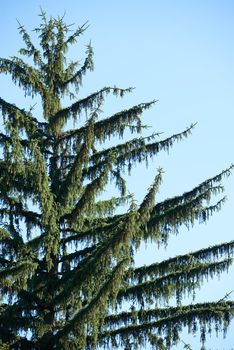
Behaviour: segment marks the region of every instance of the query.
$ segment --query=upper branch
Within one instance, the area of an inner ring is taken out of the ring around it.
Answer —
[[[44,63],[42,59],[40,51],[35,47],[30,37],[30,36],[23,25],[18,22],[19,26],[19,32],[22,36],[27,48],[22,48],[18,51],[22,54],[31,57],[33,57],[34,63],[35,65],[36,63],[39,67],[43,67]]]
[[[34,95],[39,93],[43,97],[46,93],[46,88],[43,81],[43,78],[40,71],[28,65],[22,60],[16,57],[13,57],[12,60],[0,58],[0,73],[11,74],[12,80],[16,85],[17,82],[19,86],[22,87],[26,95],[34,96]]]
[[[51,118],[50,122],[51,126],[56,125],[58,122],[60,125],[64,125],[67,121],[70,116],[71,116],[76,120],[81,114],[82,113],[94,108],[96,104],[101,104],[102,101],[104,101],[104,96],[112,92],[115,95],[123,96],[125,93],[129,92],[133,89],[131,88],[125,89],[121,89],[114,87],[104,87],[104,88],[74,103],[70,106],[59,111]]]
[[[83,64],[79,70],[75,73],[71,75],[69,71],[72,70],[75,66],[74,62],[65,72],[65,77],[66,75],[68,76],[66,80],[61,84],[60,89],[63,91],[67,88],[69,84],[71,84],[75,86],[76,92],[78,92],[80,87],[82,84],[82,79],[88,70],[92,71],[94,67],[93,62],[93,50],[91,45],[90,43],[87,47],[87,52],[86,50],[87,55],[85,60]]]
[[[108,118],[95,122],[94,127],[94,135],[96,140],[102,142],[114,135],[118,135],[121,137],[123,133],[126,128],[132,128],[139,133],[143,127],[140,122],[140,117],[144,110],[149,108],[156,102],[154,101],[145,103],[135,106],[131,108],[117,113]],[[74,138],[81,139],[86,134],[87,130],[87,125],[78,129],[68,131],[63,133],[59,138],[58,143],[60,143],[64,141],[68,141]],[[137,126],[130,125],[135,121],[137,122]],[[96,156],[98,158],[98,152]]]

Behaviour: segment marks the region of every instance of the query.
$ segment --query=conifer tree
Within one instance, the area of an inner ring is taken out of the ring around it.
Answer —
[[[128,194],[124,177],[124,171],[131,173],[132,165],[142,162],[173,146],[174,142],[182,140],[190,134],[193,125],[182,132],[159,141],[157,133],[145,138],[141,136],[144,127],[141,116],[144,111],[153,106],[155,101],[142,103],[109,116],[101,117],[101,108],[108,95],[124,96],[132,90],[106,86],[84,98],[79,97],[83,76],[93,69],[93,51],[91,45],[87,46],[86,58],[83,63],[66,61],[67,51],[85,31],[86,24],[71,32],[70,26],[65,24],[63,19],[47,18],[42,11],[40,25],[35,29],[40,49],[35,46],[24,26],[19,24],[19,31],[26,46],[19,51],[19,57],[0,58],[0,73],[9,75],[17,86],[24,91],[26,98],[40,97],[42,105],[42,115],[38,115],[33,108],[29,110],[23,109],[0,97],[1,124],[0,143],[1,147],[0,164],[0,233],[1,237],[0,278],[1,297],[0,312],[0,349],[94,349],[100,347],[108,349],[139,349],[150,343],[155,349],[168,349],[179,340],[180,332],[186,326],[190,332],[200,332],[202,341],[212,329],[225,333],[234,310],[234,302],[225,299],[216,302],[182,305],[182,296],[194,294],[205,278],[220,274],[230,266],[234,242],[224,243],[146,266],[134,267],[134,255],[142,241],[152,240],[157,243],[159,248],[184,225],[188,226],[196,221],[204,222],[222,206],[223,198],[213,205],[209,204],[210,197],[223,192],[222,179],[230,174],[231,167],[182,194],[159,202],[155,199],[164,173],[159,169],[152,184],[140,205]],[[105,200],[101,196],[109,181],[113,181],[120,194]],[[127,129],[134,135],[126,142],[120,140]],[[105,146],[105,141],[112,139],[112,146]],[[70,106],[64,104],[68,96],[71,100]],[[176,298],[177,302],[173,307],[169,300]],[[122,205],[122,210],[115,211]]]

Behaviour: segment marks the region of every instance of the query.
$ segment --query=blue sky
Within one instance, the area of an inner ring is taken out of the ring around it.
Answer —
[[[182,193],[234,163],[234,121],[233,117],[234,113],[234,2],[226,0],[192,0],[188,1],[176,0],[115,1],[101,0],[95,2],[90,0],[42,1],[25,0],[19,1],[8,0],[1,3],[0,26],[1,58],[16,54],[21,44],[17,29],[16,18],[30,30],[39,23],[38,14],[41,6],[49,15],[60,16],[66,11],[66,19],[68,23],[82,24],[88,20],[91,25],[75,50],[70,53],[71,57],[84,58],[85,45],[91,40],[95,54],[95,71],[84,80],[84,95],[107,85],[116,85],[120,87],[136,86],[132,94],[119,101],[111,99],[107,102],[105,110],[107,114],[153,99],[159,99],[155,107],[145,114],[145,122],[153,127],[147,133],[155,131],[163,132],[163,138],[183,130],[193,122],[198,123],[190,138],[175,145],[169,154],[161,153],[147,169],[143,166],[136,168],[129,180],[129,190],[134,192],[137,200],[142,199],[153,178],[158,166],[162,166],[165,172],[163,184],[159,195],[160,199]],[[233,239],[234,176],[224,182],[228,199],[221,212],[212,217],[207,225],[197,225],[189,231],[182,229],[180,234],[169,242],[167,251],[158,252],[155,246],[148,245],[147,252],[143,246],[137,259],[137,264],[145,264],[171,256]],[[211,282],[201,290],[199,300],[219,300],[228,292],[234,290],[234,268],[229,274]],[[6,78],[0,78],[0,96],[23,107],[27,103]],[[234,329],[233,325],[226,340],[212,338],[206,349],[231,349],[234,345]],[[198,348],[197,339],[185,337],[194,348]]]

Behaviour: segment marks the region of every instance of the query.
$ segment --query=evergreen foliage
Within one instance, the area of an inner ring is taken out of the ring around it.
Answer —
[[[187,326],[189,332],[200,332],[202,341],[211,330],[225,333],[234,311],[234,302],[225,300],[182,306],[181,301],[184,296],[194,294],[204,280],[227,270],[232,261],[234,242],[225,243],[147,266],[134,268],[134,255],[142,240],[153,240],[160,248],[183,225],[189,226],[196,221],[206,222],[213,213],[220,209],[224,198],[213,205],[208,204],[211,197],[222,192],[221,180],[230,174],[231,167],[182,195],[156,203],[155,198],[164,174],[160,168],[152,185],[139,207],[128,193],[123,175],[125,170],[131,173],[133,165],[151,158],[189,135],[193,126],[180,133],[159,141],[157,133],[145,138],[140,135],[145,126],[141,120],[142,113],[153,105],[155,101],[140,104],[105,118],[100,118],[101,107],[108,95],[124,96],[133,90],[107,86],[83,98],[78,98],[84,75],[93,69],[93,50],[89,43],[83,64],[66,61],[66,53],[87,28],[86,24],[71,33],[71,27],[65,24],[62,18],[49,18],[42,11],[40,27],[35,28],[41,50],[36,48],[23,25],[19,24],[19,31],[26,46],[19,51],[22,57],[0,58],[0,72],[11,76],[13,83],[23,90],[26,97],[41,97],[43,116],[37,117],[32,107],[29,112],[1,98],[0,103],[2,130],[0,137],[1,152],[0,165],[0,232],[1,236],[0,279],[1,292],[0,317],[0,349],[92,349],[98,347],[136,349],[150,342],[155,349],[167,349],[178,341],[180,331]],[[103,201],[101,195],[109,182],[114,180],[120,195]],[[121,142],[106,148],[102,147],[106,140],[121,138],[126,130],[138,136],[126,142]],[[72,103],[64,108],[64,101],[70,96]],[[170,298],[176,298],[176,306],[170,306]],[[121,205],[129,209],[116,212]],[[76,127],[69,130],[71,119]]]

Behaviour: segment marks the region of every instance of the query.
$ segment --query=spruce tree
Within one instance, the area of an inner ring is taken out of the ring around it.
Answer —
[[[191,134],[193,125],[182,132],[159,141],[157,133],[145,138],[141,134],[144,128],[141,117],[143,112],[154,105],[154,101],[137,105],[109,116],[101,117],[101,108],[109,94],[122,97],[133,90],[107,86],[83,98],[79,98],[83,75],[93,70],[93,51],[91,45],[87,46],[86,58],[83,63],[66,61],[67,51],[85,31],[86,24],[71,33],[71,27],[65,24],[63,18],[47,18],[42,11],[40,25],[35,29],[40,49],[35,46],[24,26],[19,24],[19,31],[26,46],[19,51],[19,57],[0,58],[0,72],[11,76],[13,83],[23,90],[27,98],[40,97],[42,105],[42,116],[31,107],[28,111],[0,98],[0,105],[2,126],[0,136],[1,153],[0,158],[0,231],[1,237],[0,278],[1,284],[0,325],[0,349],[94,349],[100,347],[111,348],[139,349],[150,343],[155,349],[168,349],[179,340],[181,330],[187,326],[190,332],[200,332],[202,342],[213,327],[217,332],[226,330],[234,310],[234,302],[224,299],[216,302],[182,305],[182,296],[194,294],[204,279],[221,273],[230,266],[234,242],[224,243],[146,266],[134,267],[134,256],[142,241],[152,240],[157,243],[159,248],[166,244],[168,239],[184,225],[188,226],[196,221],[204,222],[222,206],[223,198],[213,205],[209,204],[210,197],[223,192],[222,179],[230,174],[231,167],[198,185],[186,193],[158,202],[155,198],[164,174],[160,168],[142,203],[138,205],[127,191],[124,175],[125,171],[130,173],[134,164],[144,162]],[[103,199],[102,193],[111,180],[119,191],[119,196]],[[120,140],[126,130],[134,135],[127,141]],[[68,97],[72,100],[69,106],[64,105]],[[105,146],[105,141],[112,139],[111,146]],[[170,299],[176,300],[175,305],[170,304]]]

